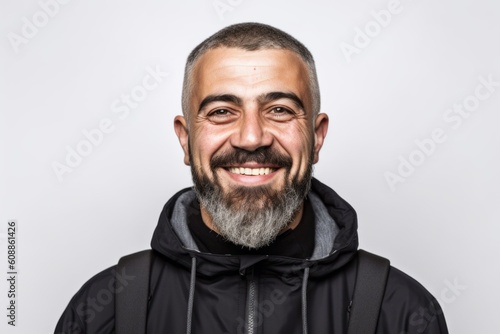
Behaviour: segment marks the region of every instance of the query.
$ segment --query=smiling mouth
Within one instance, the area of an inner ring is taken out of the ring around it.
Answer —
[[[226,169],[232,173],[240,175],[251,175],[255,176],[262,175],[267,175],[276,171],[278,169],[276,168],[268,168],[270,167],[262,168],[255,168],[235,167],[230,167]]]

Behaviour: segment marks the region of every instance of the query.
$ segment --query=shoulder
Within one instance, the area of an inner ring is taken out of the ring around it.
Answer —
[[[428,301],[435,298],[416,280],[400,270],[396,268],[391,266],[389,273],[385,294],[385,298],[398,299],[409,301],[413,301],[417,302]]]
[[[60,318],[54,333],[61,334],[94,333],[111,333],[114,329],[114,304],[115,286],[117,292],[120,286],[120,284],[127,284],[127,277],[116,272],[116,266],[112,266],[100,272],[88,280],[78,291],[71,300]]]
[[[409,334],[417,333],[438,334],[444,334],[448,333],[445,322],[443,312],[438,302],[431,293],[418,282],[410,276],[391,266],[389,273],[379,321],[379,333],[386,333]]]

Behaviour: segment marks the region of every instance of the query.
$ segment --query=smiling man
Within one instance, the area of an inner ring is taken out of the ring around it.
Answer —
[[[183,115],[175,118],[174,127],[184,153],[184,163],[190,166],[194,187],[182,190],[166,203],[153,237],[152,250],[124,257],[118,265],[105,270],[88,281],[73,298],[57,325],[56,333],[313,333],[386,334],[447,333],[445,321],[438,303],[421,285],[377,256],[358,250],[357,221],[354,209],[331,189],[312,177],[312,166],[317,162],[328,128],[328,116],[320,111],[320,94],[313,57],[299,41],[275,28],[255,22],[229,26],[205,40],[192,51],[187,60],[182,97]]]
[[[292,229],[297,226],[302,216],[304,199],[310,188],[312,164],[317,162],[320,149],[327,131],[328,121],[326,114],[318,114],[319,96],[308,83],[317,78],[297,53],[288,50],[270,49],[251,51],[234,47],[221,46],[210,50],[199,50],[190,57],[186,79],[184,115],[175,118],[175,129],[185,153],[185,163],[190,165],[197,195],[201,205],[202,220],[208,227],[235,244],[254,249],[265,246],[272,242],[279,233],[288,228]],[[192,59],[198,59],[194,65]]]

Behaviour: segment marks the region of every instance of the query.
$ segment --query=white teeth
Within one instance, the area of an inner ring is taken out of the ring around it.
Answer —
[[[228,170],[232,173],[243,175],[255,175],[253,176],[261,175],[265,175],[269,174],[275,170],[276,169],[270,168],[250,168],[236,167],[232,167]]]

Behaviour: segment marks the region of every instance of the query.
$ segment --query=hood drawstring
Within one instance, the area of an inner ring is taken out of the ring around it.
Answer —
[[[307,334],[308,333],[307,318],[307,286],[309,274],[309,267],[304,268],[304,274],[302,284],[302,318],[303,330],[303,334]]]
[[[192,324],[192,317],[194,298],[195,287],[196,277],[196,259],[193,255],[192,259],[191,272],[190,278],[189,295],[188,299],[187,320],[186,334],[191,334]]]

